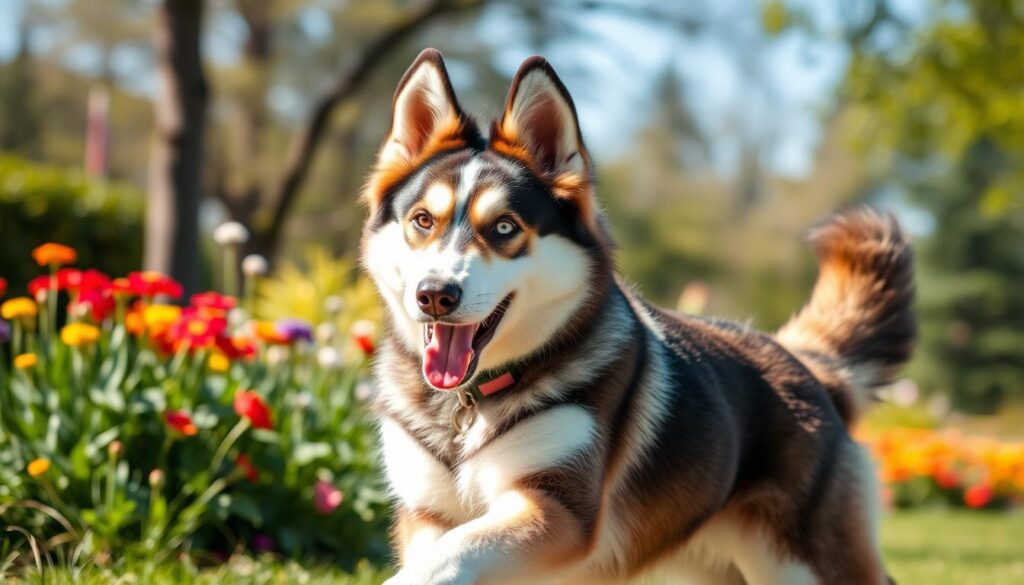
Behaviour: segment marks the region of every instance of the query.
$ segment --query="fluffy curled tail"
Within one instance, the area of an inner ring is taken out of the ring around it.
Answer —
[[[848,425],[854,424],[873,399],[873,389],[890,382],[898,368],[910,358],[917,326],[912,310],[914,294],[912,250],[895,219],[866,208],[859,208],[832,216],[810,234],[819,261],[819,275],[810,300],[806,306],[777,332],[777,341],[796,354],[830,390],[839,411]]]

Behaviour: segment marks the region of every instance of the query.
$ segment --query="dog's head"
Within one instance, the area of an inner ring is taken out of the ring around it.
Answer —
[[[513,81],[503,113],[487,138],[460,108],[439,52],[429,49],[420,54],[401,80],[394,96],[392,125],[363,196],[370,213],[363,239],[362,259],[390,310],[392,335],[409,350],[421,354],[423,375],[434,388],[451,389],[470,381],[475,373],[529,355],[552,340],[596,294],[598,265],[607,259],[607,239],[592,188],[591,165],[581,137],[573,101],[547,61],[536,57],[524,62]]]

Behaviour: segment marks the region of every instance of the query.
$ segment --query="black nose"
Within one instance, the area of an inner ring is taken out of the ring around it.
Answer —
[[[451,282],[447,282],[437,278],[426,278],[419,283],[416,293],[417,302],[421,311],[436,318],[452,313],[458,307],[461,297],[461,287]]]

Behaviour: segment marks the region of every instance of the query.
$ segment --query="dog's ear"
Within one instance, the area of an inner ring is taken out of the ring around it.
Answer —
[[[440,52],[434,49],[425,49],[420,53],[400,81],[393,99],[391,128],[379,152],[375,170],[364,193],[364,198],[373,210],[377,207],[389,188],[413,170],[423,161],[438,152],[464,147],[479,134],[473,121],[464,114],[458,104]]]
[[[566,88],[545,58],[534,56],[523,63],[513,80],[501,120],[496,124],[491,137],[491,147],[497,151],[521,160],[550,185],[558,198],[575,200],[582,210],[589,214],[593,212],[593,195],[590,188],[590,159],[583,142],[574,103]]]

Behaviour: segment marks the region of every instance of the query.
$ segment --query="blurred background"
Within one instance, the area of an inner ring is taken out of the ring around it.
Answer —
[[[255,234],[248,247],[275,260],[298,258],[311,243],[340,255],[354,255],[363,213],[355,201],[389,119],[390,98],[397,80],[419,50],[430,45],[443,51],[462,102],[485,121],[500,111],[511,74],[530,53],[546,54],[562,75],[577,102],[585,138],[599,166],[600,191],[621,249],[620,268],[656,301],[673,305],[688,282],[699,299],[707,292],[707,312],[751,320],[757,327],[777,327],[807,296],[814,265],[802,236],[810,225],[838,206],[861,201],[894,211],[917,242],[923,337],[911,378],[964,412],[991,412],[1024,394],[1024,98],[1023,93],[1024,5],[1012,0],[699,1],[683,3],[569,0],[516,2],[496,0],[225,0],[160,2],[144,0],[6,0],[0,16],[0,141],[6,252],[0,252],[0,273],[17,276],[26,269],[16,258],[45,239],[67,239],[109,271],[140,265],[146,231],[146,266],[171,272],[194,291],[210,280],[194,250],[205,249],[213,226],[227,217],[242,222]],[[101,200],[75,196],[80,175],[117,186]],[[155,215],[146,227],[146,204]]]
[[[540,52],[552,62],[575,98],[585,139],[598,166],[599,192],[617,239],[619,268],[653,300],[691,312],[748,320],[761,329],[776,328],[805,301],[814,278],[814,261],[804,238],[807,228],[836,207],[864,202],[895,213],[916,243],[921,341],[905,380],[891,390],[879,424],[956,428],[1008,440],[1024,438],[1024,22],[1024,2],[1013,0],[696,0],[688,2],[572,0],[5,0],[0,11],[0,268],[18,293],[36,272],[24,260],[31,248],[51,239],[77,248],[83,264],[119,274],[142,265],[171,274],[191,293],[215,285],[214,226],[237,220],[253,234],[243,252],[261,254],[295,281],[332,257],[351,268],[364,215],[357,195],[388,125],[392,90],[414,56],[427,45],[442,50],[462,105],[486,121],[500,112],[510,77],[525,57]],[[300,312],[320,299],[295,296],[287,281],[269,292],[272,300]]]

